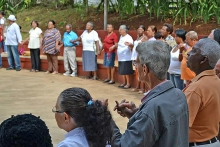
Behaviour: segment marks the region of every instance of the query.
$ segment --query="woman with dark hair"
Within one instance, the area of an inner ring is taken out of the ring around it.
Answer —
[[[184,82],[181,78],[181,62],[179,60],[180,49],[183,45],[184,46],[186,38],[186,33],[187,33],[186,31],[182,29],[179,29],[175,31],[175,40],[177,44],[178,45],[175,45],[173,49],[171,51],[170,65],[168,71],[170,78],[170,79],[173,83],[175,87],[181,89],[179,90],[183,90],[184,86]]]
[[[135,73],[137,80],[137,84],[136,88],[132,89],[133,92],[144,93],[145,91],[145,85],[143,82],[141,85],[141,81],[138,78],[138,71],[136,63],[136,61],[138,54],[136,50],[136,48],[138,45],[139,44],[147,40],[148,39],[146,35],[144,34],[145,30],[145,27],[142,25],[140,25],[137,29],[137,38],[134,42],[134,45],[132,51],[131,59],[133,63],[133,64],[135,67]],[[140,91],[141,86],[142,88]]]
[[[218,28],[213,30],[212,30],[209,36],[207,37],[213,39],[219,43],[220,45],[220,28]]]
[[[66,135],[64,140],[58,144],[58,147],[65,147],[69,146],[74,147],[104,147],[108,144],[111,139],[112,135],[112,130],[110,122],[112,118],[110,113],[106,105],[100,101],[96,100],[92,100],[92,98],[88,91],[82,88],[70,88],[63,91],[59,96],[57,100],[56,105],[52,110],[55,114],[56,121],[58,126],[68,132]]]
[[[158,40],[165,41],[162,35],[161,31],[157,31],[154,36],[155,39]]]
[[[114,32],[114,28],[112,24],[108,24],[107,29],[108,33],[109,34],[105,37],[103,47],[105,53],[104,54],[104,65],[107,69],[107,79],[103,81],[105,82],[103,83],[113,84],[115,83],[114,76],[115,67],[114,67],[116,52],[115,54],[116,50],[118,41],[118,37],[117,36]]]
[[[28,38],[24,40],[21,44],[23,45],[25,42],[29,41],[28,46],[29,50],[30,48],[31,59],[32,69],[29,71],[34,72],[34,71],[37,72],[40,70],[40,48],[42,44],[42,31],[39,27],[39,25],[37,21],[32,21],[31,24],[32,28],[29,32],[29,34],[30,34]]]
[[[53,147],[51,137],[49,133],[49,130],[44,121],[42,120],[38,117],[31,114],[24,114],[22,115],[12,116],[12,117],[5,120],[1,123],[0,128],[0,147]]]
[[[156,40],[154,36],[157,31],[157,30],[156,26],[152,25],[150,25],[147,30],[147,35],[148,41],[152,41]]]
[[[45,31],[42,43],[42,47],[43,53],[47,55],[48,65],[48,69],[46,73],[48,73],[47,74],[52,72],[52,74],[58,74],[58,56],[60,52],[60,49],[61,45],[59,45],[59,44],[61,40],[61,36],[59,30],[55,28],[55,21],[51,20],[48,23],[48,29]]]

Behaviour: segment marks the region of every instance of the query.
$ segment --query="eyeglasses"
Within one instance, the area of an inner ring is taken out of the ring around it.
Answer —
[[[55,113],[64,113],[62,111],[58,110],[57,111],[55,105],[52,109],[52,112]]]

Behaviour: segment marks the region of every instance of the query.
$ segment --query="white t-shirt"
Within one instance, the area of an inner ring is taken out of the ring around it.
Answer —
[[[170,61],[170,65],[168,71],[170,74],[179,74],[180,76],[181,72],[181,62],[179,60],[179,48],[175,53],[171,52],[174,50],[176,46],[174,46],[174,47],[170,53],[171,55]]]
[[[117,52],[118,56],[118,61],[131,61],[131,50],[129,46],[125,45],[125,42],[128,42],[133,44],[133,40],[131,36],[128,34],[124,36],[121,36],[119,41],[118,44]]]
[[[98,33],[94,30],[92,30],[89,34],[87,30],[85,30],[80,37],[81,37],[82,42],[83,46],[83,51],[95,51],[93,47],[94,42],[99,40]]]
[[[0,21],[1,26],[3,24],[5,24],[4,18],[1,18]]]
[[[42,34],[42,30],[40,28],[36,27],[34,30],[33,28],[29,31],[30,37],[28,47],[30,49],[36,49],[40,48],[40,34]]]

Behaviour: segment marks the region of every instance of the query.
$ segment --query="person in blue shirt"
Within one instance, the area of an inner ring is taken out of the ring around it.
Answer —
[[[76,33],[72,31],[72,26],[71,24],[67,24],[66,27],[66,32],[64,34],[63,38],[64,52],[64,56],[63,54],[64,60],[64,68],[66,72],[62,75],[66,76],[70,76],[73,77],[77,76],[77,70],[76,53],[76,47],[74,47],[80,43],[76,42],[74,44],[73,40],[76,40],[78,37]]]

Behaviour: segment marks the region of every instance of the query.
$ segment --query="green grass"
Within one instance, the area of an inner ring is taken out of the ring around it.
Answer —
[[[34,20],[38,21],[39,23],[39,27],[44,31],[46,30],[48,21],[50,20],[54,20],[56,23],[56,27],[62,32],[63,32],[66,24],[69,23],[73,25],[73,28],[78,29],[76,25],[77,24],[82,21],[87,19],[83,16],[82,17],[83,10],[75,8],[76,9],[70,8],[69,8],[62,10],[56,10],[45,7],[39,6],[38,7],[34,7],[30,9],[28,9],[16,14],[17,19],[17,23],[22,27],[22,33],[23,39],[27,38],[29,35],[28,33],[31,28],[31,21]]]

